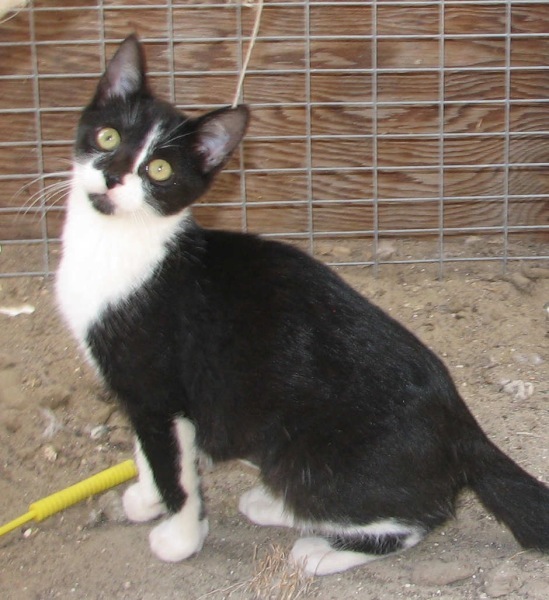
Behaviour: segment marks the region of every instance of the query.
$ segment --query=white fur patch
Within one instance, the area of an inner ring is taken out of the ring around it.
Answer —
[[[274,497],[262,486],[257,486],[242,495],[239,502],[239,509],[249,520],[258,525],[265,526],[275,526],[294,527],[296,523],[293,515],[286,510],[283,501]]]
[[[187,558],[200,551],[208,532],[208,524],[207,519],[200,520],[202,509],[202,501],[200,493],[200,481],[197,469],[198,452],[195,441],[195,427],[188,419],[178,418],[174,424],[181,455],[181,468],[180,483],[187,496],[186,500],[180,512],[174,515],[153,529],[149,538],[151,549],[156,556],[162,560],[170,562],[176,562]]]
[[[388,555],[376,555],[347,550],[339,550],[332,548],[327,540],[321,537],[305,537],[298,540],[294,545],[290,557],[293,562],[302,566],[307,573],[315,575],[326,575],[344,571],[382,558]],[[402,549],[407,549],[417,544],[424,537],[424,532],[419,528],[403,524],[393,519],[387,519],[361,526],[344,527],[327,523],[315,525],[314,529],[327,535],[339,535],[345,537],[375,537],[382,538],[387,535],[406,535]]]
[[[302,567],[306,573],[319,576],[332,574],[344,571],[357,566],[363,565],[374,560],[379,557],[362,553],[347,551],[334,550],[330,545],[328,541],[320,537],[308,537],[299,539],[294,545],[290,557],[293,563]]]
[[[138,482],[128,487],[123,496],[123,504],[126,515],[128,519],[134,522],[144,522],[152,520],[165,513],[166,509],[158,489],[155,483],[151,469],[142,450],[141,445],[136,438],[135,449],[135,458],[139,474],[139,478]]]
[[[190,213],[187,209],[173,216],[161,216],[145,205],[131,214],[103,215],[95,210],[89,200],[88,193],[105,193],[106,189],[103,175],[89,164],[81,165],[75,164],[63,236],[63,254],[57,276],[56,287],[58,301],[63,315],[78,340],[84,341],[89,326],[99,317],[101,312],[109,303],[115,304],[143,284],[166,255],[168,242],[182,226]],[[136,186],[134,175],[126,176],[132,189]]]

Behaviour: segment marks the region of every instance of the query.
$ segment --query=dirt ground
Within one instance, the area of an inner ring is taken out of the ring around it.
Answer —
[[[313,580],[301,579],[284,569],[281,557],[298,537],[295,531],[254,526],[237,512],[238,495],[254,484],[256,472],[239,463],[216,465],[205,477],[211,532],[200,554],[180,564],[161,564],[149,551],[147,535],[151,525],[128,524],[121,513],[120,498],[123,486],[69,509],[38,524],[30,524],[0,538],[0,597],[6,600],[86,599],[169,600],[274,599],[319,598],[323,600],[357,598],[372,600],[441,598],[451,600],[491,598],[546,599],[549,595],[549,557],[519,548],[509,532],[491,518],[470,493],[462,496],[457,517],[410,551],[342,574]],[[549,481],[549,315],[545,306],[549,299],[549,264],[512,265],[506,275],[493,263],[462,263],[458,268],[448,264],[444,280],[437,279],[436,270],[419,265],[383,266],[375,278],[371,268],[349,268],[341,272],[357,288],[404,323],[445,359],[464,397],[487,432],[503,449],[540,480]],[[36,309],[30,314],[0,315],[0,523],[6,522],[26,511],[29,503],[132,456],[131,433],[126,422],[83,359],[55,311],[51,279],[0,279],[0,309],[28,304]],[[392,253],[417,256],[412,242],[395,242]],[[325,258],[331,260],[341,253],[352,260],[353,248],[326,247]]]

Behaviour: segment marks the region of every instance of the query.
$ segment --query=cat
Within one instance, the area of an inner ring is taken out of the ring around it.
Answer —
[[[204,229],[194,221],[189,207],[202,196],[244,136],[249,120],[248,107],[223,108],[192,119],[151,94],[145,71],[144,51],[134,34],[121,44],[100,80],[91,103],[83,111],[77,130],[71,188],[62,240],[63,250],[56,281],[58,304],[67,323],[93,365],[120,400],[135,430],[139,479],[123,493],[124,508],[130,521],[145,522],[166,515],[150,532],[150,549],[163,561],[179,561],[200,552],[209,530],[197,463],[202,452],[216,461],[244,459],[259,467],[261,484],[241,496],[239,510],[257,525],[296,527],[302,531],[289,556],[311,574],[332,574],[411,547],[454,514],[456,499],[465,486],[472,488],[486,508],[504,523],[524,547],[549,551],[549,490],[519,467],[487,438],[466,406],[443,363],[410,332],[345,283],[334,271],[293,246],[245,233]]]

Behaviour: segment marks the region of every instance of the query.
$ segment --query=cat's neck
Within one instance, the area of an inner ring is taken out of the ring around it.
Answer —
[[[78,184],[77,180],[73,179],[63,236],[63,253],[57,277],[57,296],[64,316],[79,340],[84,341],[88,328],[100,315],[102,310],[109,304],[116,304],[145,283],[157,269],[169,250],[169,242],[192,221],[188,210],[170,217],[149,215],[142,218],[100,214],[91,205],[86,193]]]

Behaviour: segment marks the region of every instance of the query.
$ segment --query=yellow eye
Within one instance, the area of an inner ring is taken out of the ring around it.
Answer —
[[[173,170],[170,164],[166,160],[160,159],[154,159],[148,164],[147,169],[147,173],[150,178],[154,181],[161,182],[167,181],[173,174]]]
[[[96,136],[96,141],[99,148],[105,151],[111,151],[117,148],[120,144],[121,140],[119,132],[113,128],[107,127],[99,130]]]

